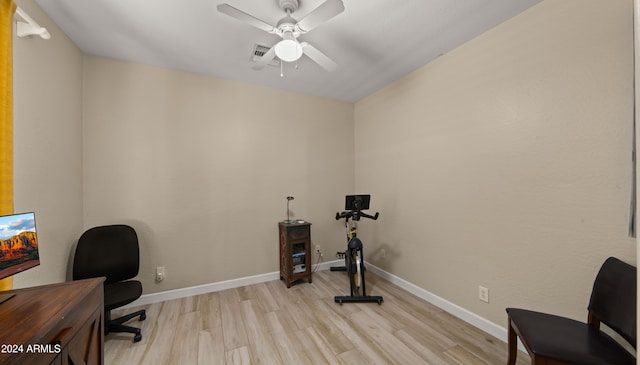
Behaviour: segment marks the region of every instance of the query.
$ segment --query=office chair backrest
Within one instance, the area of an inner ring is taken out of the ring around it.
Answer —
[[[110,225],[91,228],[82,234],[78,241],[73,264],[73,280],[105,276],[105,284],[122,281],[134,278],[138,274],[139,266],[139,250],[137,234],[133,228],[127,225]]]
[[[636,281],[636,268],[623,262],[616,258],[609,257],[602,266],[595,280],[593,289],[589,305],[589,312],[602,322],[625,338],[635,349],[636,346],[636,303],[637,299],[636,294],[637,290]]]

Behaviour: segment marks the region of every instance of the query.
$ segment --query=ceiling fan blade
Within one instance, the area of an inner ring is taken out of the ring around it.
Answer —
[[[247,23],[257,28],[265,31],[271,33],[275,33],[276,29],[272,26],[265,22],[255,17],[225,3],[217,5],[217,10],[222,13]]]
[[[271,47],[255,64],[252,68],[255,70],[261,70],[268,64],[276,57],[275,51],[275,47]]]
[[[343,12],[345,8],[342,0],[327,0],[302,19],[296,25],[296,26],[300,32],[305,33]]]
[[[326,70],[330,72],[335,70],[339,66],[335,62],[323,53],[317,49],[306,42],[301,43],[303,53]]]

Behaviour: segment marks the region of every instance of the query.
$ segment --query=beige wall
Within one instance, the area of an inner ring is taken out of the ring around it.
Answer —
[[[379,221],[362,229],[370,258],[377,266],[504,327],[506,306],[523,306],[584,320],[591,286],[598,267],[607,256],[617,256],[628,262],[636,263],[635,239],[626,238],[631,184],[631,145],[633,109],[632,0],[547,0],[355,104],[356,147],[356,191],[371,193],[375,208],[383,213]],[[490,288],[490,304],[478,301],[478,285]]]
[[[67,278],[68,260],[73,245],[82,229],[82,53],[52,21],[43,13],[33,0],[17,0],[17,4],[42,25],[48,28],[53,38],[46,41],[39,38],[13,38],[14,57],[14,208],[16,212],[35,211],[41,252],[41,266],[15,276],[14,287],[23,287],[63,281]]]
[[[140,235],[142,250],[141,278],[146,293],[210,283],[278,271],[279,267],[277,222],[286,218],[286,195],[294,196],[291,207],[295,217],[311,221],[313,244],[321,244],[325,253],[334,252],[343,247],[342,229],[332,218],[353,188],[353,105],[169,70],[87,56],[84,65],[84,213],[86,226],[124,222],[132,224]],[[158,284],[154,282],[155,266],[166,267],[166,280]]]

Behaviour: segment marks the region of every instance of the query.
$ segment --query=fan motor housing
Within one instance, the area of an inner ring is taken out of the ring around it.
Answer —
[[[299,8],[299,1],[297,0],[279,0],[279,5],[282,10],[286,12],[292,13]]]

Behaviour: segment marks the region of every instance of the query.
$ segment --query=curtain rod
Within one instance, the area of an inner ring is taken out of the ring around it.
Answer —
[[[50,39],[50,34],[46,28],[42,27],[29,16],[24,10],[19,7],[16,8],[16,13],[23,21],[17,20],[17,37],[35,36],[39,36],[43,39]]]

